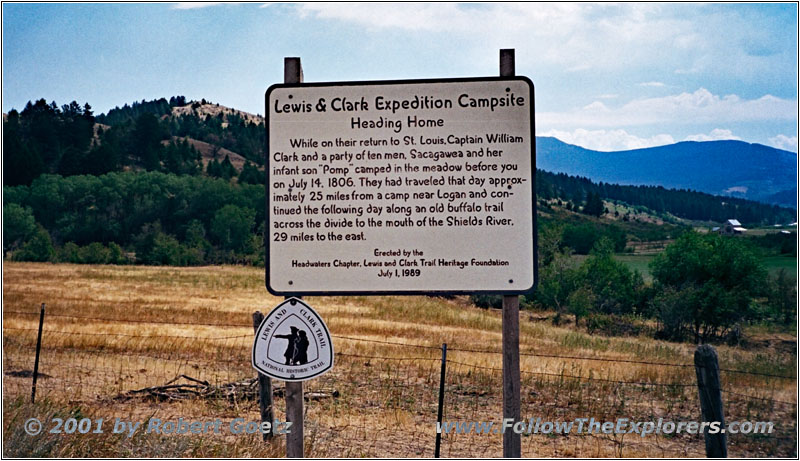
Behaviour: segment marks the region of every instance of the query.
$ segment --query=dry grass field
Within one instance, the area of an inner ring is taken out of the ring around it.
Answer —
[[[3,456],[271,457],[283,455],[282,437],[265,444],[257,434],[160,435],[139,433],[130,438],[106,430],[104,434],[25,434],[21,423],[30,418],[77,417],[146,421],[151,418],[232,421],[235,417],[257,422],[259,413],[250,382],[255,374],[249,363],[253,310],[269,311],[282,300],[265,292],[263,269],[227,266],[190,268],[17,263],[3,263]],[[337,361],[331,372],[306,384],[306,455],[321,457],[433,457],[442,342],[448,345],[445,421],[501,421],[501,312],[475,308],[466,298],[392,297],[316,297],[306,299],[322,316],[332,332]],[[577,418],[683,421],[700,421],[692,345],[656,341],[648,337],[593,337],[570,326],[554,327],[543,313],[522,312],[521,320],[522,417],[567,421]],[[729,435],[729,456],[796,456],[797,381],[765,375],[796,376],[796,337],[773,335],[748,349],[718,345],[727,420],[773,421],[777,432],[770,435]],[[523,457],[704,457],[702,435],[553,435],[535,434],[522,436]],[[501,457],[501,435],[444,435],[441,454],[450,457]],[[195,384],[181,375],[206,383],[209,388],[233,390],[197,396],[130,392],[171,383]],[[39,305],[47,305],[36,404],[29,404]],[[275,382],[276,417],[284,420],[283,383]]]

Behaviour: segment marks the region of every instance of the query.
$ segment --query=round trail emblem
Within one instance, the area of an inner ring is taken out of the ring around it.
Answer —
[[[317,312],[302,300],[297,298],[290,298],[281,303],[265,317],[258,329],[252,352],[252,366],[261,373],[276,379],[287,381],[304,381],[322,375],[333,367],[333,346],[328,328]]]

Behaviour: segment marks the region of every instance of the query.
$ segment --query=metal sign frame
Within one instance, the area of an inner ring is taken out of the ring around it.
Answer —
[[[301,83],[291,83],[275,84],[269,87],[265,95],[266,162],[265,167],[266,183],[265,181],[266,231],[264,236],[265,254],[265,284],[269,293],[278,296],[327,296],[402,295],[441,295],[445,296],[479,294],[514,295],[523,295],[533,293],[538,283],[538,236],[536,182],[536,146],[534,109],[535,101],[533,81],[524,76],[514,76],[512,77],[484,77],[424,79],[357,81]],[[533,283],[528,287],[506,290],[348,290],[336,291],[330,290],[310,291],[306,289],[294,291],[273,289],[270,284],[270,253],[271,249],[270,226],[271,211],[269,190],[271,165],[270,146],[270,112],[269,101],[271,93],[276,89],[291,88],[399,85],[409,85],[439,83],[501,82],[504,81],[521,81],[529,85],[531,98],[530,111],[531,199],[531,212]]]

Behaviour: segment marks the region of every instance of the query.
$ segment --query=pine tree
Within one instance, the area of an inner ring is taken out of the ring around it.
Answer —
[[[597,194],[593,192],[589,192],[587,195],[587,200],[586,204],[583,209],[583,212],[586,214],[599,217],[603,214],[604,209],[604,205],[601,197]]]

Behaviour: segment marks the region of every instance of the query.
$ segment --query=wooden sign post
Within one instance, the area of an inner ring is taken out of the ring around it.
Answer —
[[[292,424],[288,428],[286,444],[288,457],[298,458],[303,456],[303,411],[304,401],[302,381],[319,377],[332,369],[334,362],[334,351],[329,330],[320,315],[309,305],[299,298],[291,297],[279,304],[257,325],[255,339],[252,350],[252,366],[261,374],[286,382],[286,420]]]
[[[537,239],[536,235],[534,89],[530,79],[514,74],[514,50],[500,50],[500,77],[304,83],[300,58],[284,58],[284,83],[272,85],[265,94],[267,141],[266,176],[266,289],[275,296],[387,295],[474,294],[503,295],[503,417],[520,421],[519,294],[532,293],[537,281]],[[303,391],[300,382],[286,382],[287,419],[294,423],[287,445],[287,456],[302,457]],[[503,435],[504,457],[521,457],[521,436],[510,431]]]
[[[292,422],[291,432],[287,434],[286,447],[286,455],[290,458],[304,458],[304,424],[303,417],[304,411],[303,382],[299,381],[295,382],[287,381],[285,391],[287,422]],[[284,83],[291,84],[303,82],[303,75],[301,62],[299,57],[288,57],[284,59]]]
[[[503,367],[503,418],[512,418],[516,422],[521,420],[519,339],[519,295],[505,295],[503,299],[502,332]],[[521,436],[513,431],[506,431],[503,435],[503,457],[508,458],[521,458]],[[500,49],[500,77],[513,77],[515,73],[515,58],[514,49]],[[537,219],[534,211],[533,220]],[[534,233],[534,243],[536,238]]]

